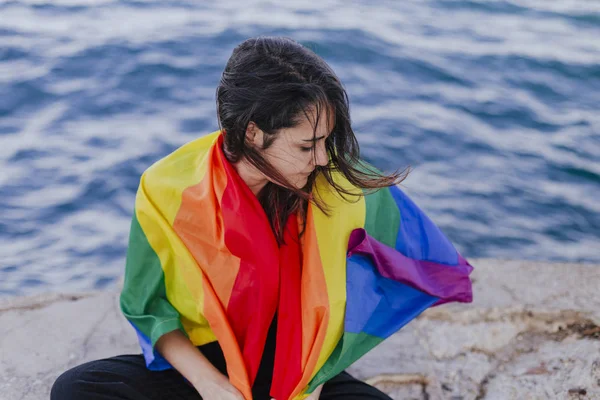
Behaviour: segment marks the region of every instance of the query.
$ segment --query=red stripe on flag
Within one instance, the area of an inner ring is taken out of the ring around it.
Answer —
[[[228,179],[221,203],[221,211],[225,229],[224,238],[226,246],[233,255],[241,259],[240,266],[227,307],[227,315],[243,355],[251,386],[254,381],[260,364],[268,331],[277,307],[279,287],[279,270],[278,245],[266,215],[258,200],[230,163],[226,160],[221,148],[222,137],[219,144],[219,155]]]
[[[302,377],[303,370],[301,362],[302,354],[302,324],[301,301],[301,267],[302,263],[298,232],[298,223],[296,214],[290,216],[286,225],[285,238],[285,244],[280,249],[279,255],[280,277],[280,287],[278,312],[277,347],[275,358],[273,380],[270,396],[276,399],[288,399]]]

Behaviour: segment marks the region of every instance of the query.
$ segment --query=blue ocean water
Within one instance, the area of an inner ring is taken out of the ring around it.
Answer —
[[[214,93],[221,72],[234,46],[251,35],[286,35],[317,51],[334,69],[348,89],[353,122],[365,159],[385,170],[411,165],[413,171],[402,187],[430,216],[466,256],[600,263],[600,2],[562,2],[539,0],[486,0],[342,1],[238,2],[73,0],[0,1],[0,295],[95,289],[113,286],[123,272],[128,233],[139,176],[147,166],[185,142],[216,129]]]

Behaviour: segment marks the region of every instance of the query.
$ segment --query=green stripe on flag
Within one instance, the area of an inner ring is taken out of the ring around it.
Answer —
[[[366,212],[365,229],[369,235],[380,242],[389,246],[395,249],[399,227],[400,229],[400,213],[393,197],[388,188],[383,188],[376,192],[365,195],[366,207]]]
[[[367,334],[363,332],[359,333],[353,333],[345,332],[331,355],[323,366],[310,382],[306,393],[311,393],[320,385],[326,382],[346,369],[370,350],[382,342],[385,339]]]
[[[160,260],[148,241],[134,211],[130,232],[129,244],[127,252],[124,285],[120,297],[120,303],[121,309],[126,318],[139,330],[151,340],[153,346],[161,336],[171,331],[179,329],[185,334],[178,311],[171,305],[167,298],[164,275]]]

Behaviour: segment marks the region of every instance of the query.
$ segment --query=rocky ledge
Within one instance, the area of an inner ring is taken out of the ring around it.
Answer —
[[[473,260],[474,302],[468,305],[450,304],[430,309],[351,367],[348,372],[379,387],[395,399],[447,399],[451,400],[510,399],[600,399],[600,265],[592,265],[480,259]],[[134,332],[119,312],[117,292],[55,294],[33,297],[0,299],[0,400],[35,400],[48,399],[51,385],[60,372],[85,361],[119,354],[139,352]]]

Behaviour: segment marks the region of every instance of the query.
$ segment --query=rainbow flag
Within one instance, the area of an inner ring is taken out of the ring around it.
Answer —
[[[126,264],[124,286],[121,295],[121,309],[136,331],[149,370],[173,368],[155,349],[156,342],[163,334],[179,329],[197,346],[218,340],[224,352],[230,381],[248,399],[252,398],[251,390],[260,362],[270,322],[278,314],[277,344],[271,394],[276,400],[302,399],[429,307],[451,301],[469,302],[473,299],[469,277],[472,268],[428,217],[397,187],[385,188],[349,203],[332,190],[324,178],[318,178],[314,189],[329,207],[329,216],[310,204],[304,235],[296,241],[299,221],[293,215],[286,226],[286,244],[278,246],[265,214],[258,201],[222,154],[222,133],[218,131],[186,144],[148,168],[142,176],[136,198]],[[339,175],[335,175],[336,182],[351,191],[360,191]]]

